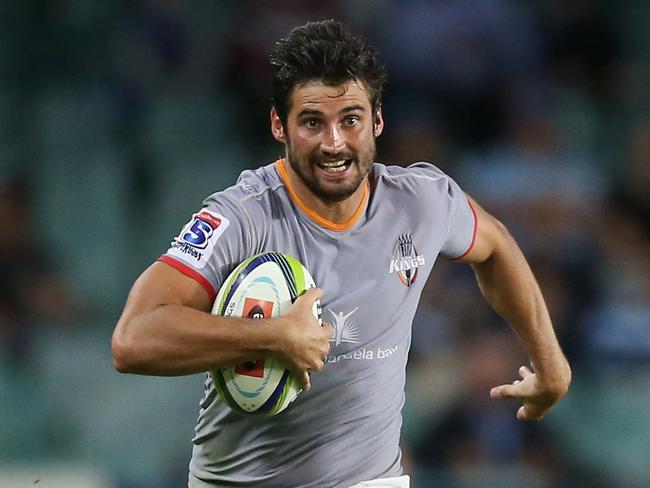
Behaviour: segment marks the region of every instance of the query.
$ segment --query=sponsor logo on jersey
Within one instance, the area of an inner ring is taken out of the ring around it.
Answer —
[[[331,319],[329,322],[334,330],[330,340],[336,347],[343,343],[356,344],[361,344],[360,335],[360,330],[357,324],[351,320],[352,315],[360,308],[356,307],[348,312],[337,312],[330,308],[325,308]],[[398,345],[391,346],[381,346],[373,347],[363,346],[350,351],[337,354],[336,353],[328,355],[326,359],[326,363],[336,363],[344,361],[370,361],[387,359],[398,353]]]
[[[333,334],[329,341],[332,342],[337,346],[343,343],[359,343],[358,337],[359,335],[359,331],[357,325],[349,319],[357,311],[359,307],[357,307],[348,313],[336,312],[331,309],[327,308],[327,310],[330,314],[333,320],[331,324],[334,329]]]
[[[211,255],[216,241],[228,227],[230,222],[226,217],[209,210],[203,210],[193,216],[192,220],[184,226],[180,233],[172,242],[169,254],[181,258],[198,269],[203,268]]]
[[[395,273],[403,284],[408,287],[412,285],[416,280],[418,273],[418,268],[426,264],[424,255],[418,254],[417,250],[413,244],[411,235],[407,233],[399,236],[390,263],[389,270],[389,274]]]

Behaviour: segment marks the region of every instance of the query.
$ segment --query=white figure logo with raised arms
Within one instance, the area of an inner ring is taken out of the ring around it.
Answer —
[[[346,314],[339,312],[335,312],[331,309],[327,309],[333,319],[332,325],[334,329],[334,332],[329,342],[334,342],[336,346],[340,345],[342,343],[359,343],[359,331],[357,325],[353,322],[349,320],[349,317],[357,311],[359,307],[357,307]]]

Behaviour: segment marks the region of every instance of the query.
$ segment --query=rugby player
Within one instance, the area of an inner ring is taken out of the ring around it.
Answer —
[[[486,301],[508,322],[521,341],[535,368],[522,366],[514,383],[495,386],[489,394],[496,399],[515,397],[522,403],[515,416],[522,420],[539,420],[567,393],[572,373],[559,345],[540,289],[519,247],[504,226],[461,190],[457,183],[432,164],[421,162],[405,168],[376,163],[376,140],[385,128],[380,98],[385,75],[373,48],[336,21],[321,21],[297,27],[275,45],[270,60],[276,69],[269,125],[274,138],[285,146],[285,158],[243,173],[232,187],[208,197],[176,238],[167,252],[136,280],[115,330],[112,345],[115,367],[121,372],[163,376],[194,374],[274,355],[289,365],[307,389],[284,413],[268,418],[248,417],[233,412],[221,402],[208,377],[193,441],[188,485],[193,488],[220,486],[298,487],[409,486],[401,465],[400,436],[407,356],[411,337],[411,323],[425,282],[437,258],[447,258],[471,265]],[[242,260],[264,251],[279,251],[296,257],[310,270],[319,288],[304,293],[284,317],[258,320],[213,316],[209,313],[216,293],[226,277]],[[320,298],[326,325],[321,327],[311,313],[313,301]]]

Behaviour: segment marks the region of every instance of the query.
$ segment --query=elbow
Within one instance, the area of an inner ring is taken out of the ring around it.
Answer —
[[[509,252],[512,245],[517,246],[517,245],[512,235],[509,231],[505,224],[504,224],[499,220],[493,217],[493,228],[492,232],[493,234],[492,239],[494,243],[494,247],[496,252],[502,251]]]
[[[125,324],[119,323],[112,337],[111,344],[111,350],[113,361],[113,365],[117,372],[122,373],[132,373],[136,372],[136,366],[135,359],[137,356],[133,342],[124,331]]]

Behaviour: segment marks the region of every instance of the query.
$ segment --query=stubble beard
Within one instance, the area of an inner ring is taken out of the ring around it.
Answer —
[[[310,155],[307,167],[300,162],[293,152],[291,142],[287,139],[287,159],[292,168],[295,173],[312,193],[321,200],[326,203],[334,203],[343,201],[352,196],[359,187],[368,173],[376,155],[376,147],[374,138],[372,144],[364,159],[360,159],[359,154],[350,153],[340,159],[352,159],[351,168],[355,173],[354,178],[351,182],[338,185],[334,188],[329,188],[321,183],[315,173],[315,169],[320,160],[333,158],[325,158],[321,156]]]

